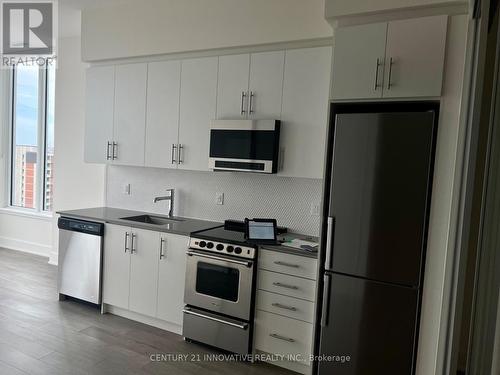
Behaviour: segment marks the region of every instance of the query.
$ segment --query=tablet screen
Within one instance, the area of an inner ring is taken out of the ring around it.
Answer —
[[[275,225],[273,221],[258,221],[248,220],[248,238],[254,240],[275,240]]]

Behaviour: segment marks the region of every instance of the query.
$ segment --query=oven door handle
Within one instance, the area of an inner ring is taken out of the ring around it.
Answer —
[[[184,310],[183,308],[183,313],[192,315],[210,320],[214,321],[231,326],[245,330],[249,327],[247,323],[239,324],[231,322],[221,319],[217,318],[207,315],[192,311],[192,310],[185,308]]]
[[[243,265],[247,267],[251,267],[253,263],[254,262],[248,261],[244,261],[234,260],[216,256],[189,251],[187,253],[188,256],[194,256],[217,260],[236,264]]]

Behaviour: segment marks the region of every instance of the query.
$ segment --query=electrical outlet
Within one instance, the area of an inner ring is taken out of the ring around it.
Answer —
[[[130,184],[126,184],[124,185],[123,194],[128,195],[132,194],[131,193],[131,186]]]
[[[320,203],[316,201],[312,201],[314,202],[311,202],[310,211],[310,215],[313,216],[319,216],[320,214]]]
[[[224,203],[224,193],[222,192],[216,192],[216,204],[219,205],[223,205]]]

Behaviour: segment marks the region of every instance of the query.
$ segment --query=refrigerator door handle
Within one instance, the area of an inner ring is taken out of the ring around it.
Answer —
[[[329,308],[330,300],[330,280],[331,276],[327,274],[324,275],[323,295],[323,299],[321,317],[321,326],[323,327],[327,327],[328,323]]]
[[[332,247],[333,243],[334,225],[334,218],[330,216],[327,219],[327,226],[326,251],[325,264],[324,266],[325,270],[331,270],[332,266]]]

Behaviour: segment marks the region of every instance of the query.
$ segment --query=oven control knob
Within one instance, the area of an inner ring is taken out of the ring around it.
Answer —
[[[206,246],[208,249],[212,249],[214,246],[215,245],[211,242],[208,242],[206,245]]]
[[[222,251],[224,249],[224,245],[222,244],[217,244],[216,249],[220,251]]]
[[[240,247],[236,247],[234,250],[235,255],[236,254],[240,254],[242,253],[242,249]]]
[[[227,246],[226,250],[228,253],[232,253],[234,249],[233,246]]]
[[[204,247],[207,245],[205,241],[200,241],[199,244],[199,246],[203,248]]]

